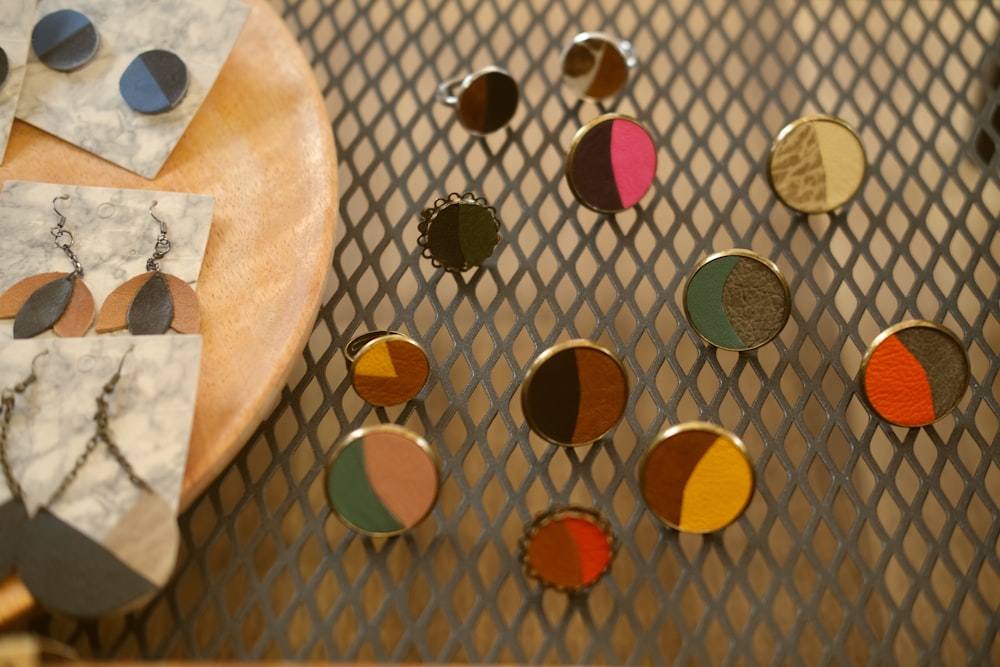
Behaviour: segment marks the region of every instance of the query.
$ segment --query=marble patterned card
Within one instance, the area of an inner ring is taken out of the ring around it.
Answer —
[[[31,33],[35,15],[35,0],[5,0],[6,7],[0,14],[0,47],[6,57],[9,72],[6,81],[0,81],[0,137],[0,163],[2,163],[16,111],[20,92],[24,81]]]
[[[79,69],[68,73],[51,70],[30,53],[16,116],[20,119],[146,178],[154,179],[190,123],[214,83],[249,14],[249,7],[236,0],[159,0],[155,2],[128,0],[42,0],[37,8],[39,18],[60,9],[74,9],[86,15],[96,27],[101,41],[96,57]],[[119,90],[119,79],[136,56],[153,49],[163,49],[177,54],[187,66],[190,81],[187,93],[177,107],[163,114],[145,115],[129,109]]]
[[[137,474],[177,512],[190,439],[200,364],[202,336],[115,337],[17,340],[0,345],[0,387],[11,387],[27,378],[34,358],[37,381],[18,397],[12,414],[7,448],[12,471],[22,488],[30,516],[50,499],[95,433],[95,400],[121,363],[121,376],[109,401],[109,425],[113,439]],[[137,502],[141,494],[103,444],[98,445],[60,500],[47,509],[98,543]],[[12,497],[5,480],[0,478],[0,505]]]
[[[66,193],[70,199],[58,202],[59,209],[66,217],[65,229],[74,235],[73,249],[85,270],[83,281],[92,292],[98,311],[108,294],[127,280],[144,272],[146,261],[153,251],[159,228],[148,212],[152,202],[156,200],[155,214],[167,223],[172,249],[160,262],[161,269],[196,287],[206,247],[214,209],[215,198],[207,195],[62,185],[7,180],[0,195],[0,294],[23,278],[45,272],[71,272],[72,265],[62,251],[54,245],[50,231],[59,219],[52,209],[52,199]],[[13,338],[13,320],[0,320],[0,341]],[[46,332],[42,337],[53,337],[54,333]],[[97,335],[92,327],[87,336]]]

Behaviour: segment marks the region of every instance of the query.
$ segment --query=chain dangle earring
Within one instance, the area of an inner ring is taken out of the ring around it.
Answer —
[[[159,226],[159,233],[155,242],[153,252],[146,264],[146,272],[129,280],[114,290],[105,301],[97,320],[96,329],[98,333],[106,333],[126,329],[133,335],[159,335],[171,329],[183,334],[197,333],[200,327],[200,313],[196,293],[186,282],[174,275],[163,273],[160,269],[160,262],[171,250],[167,223],[153,213],[158,201],[153,201],[148,213]]]
[[[73,250],[74,238],[71,232],[64,227],[68,218],[57,208],[57,200],[69,200],[69,195],[63,194],[52,199],[52,207],[59,220],[50,230],[55,246],[62,250],[74,267],[71,273],[54,272],[37,274],[20,280],[0,295],[0,319],[14,319],[13,334],[14,339],[30,338],[51,329],[58,335],[64,337],[79,337],[86,333],[94,319],[95,305],[92,294],[83,281],[84,268]]]
[[[91,618],[131,608],[155,594],[168,580],[175,564],[180,538],[173,507],[134,469],[117,442],[111,428],[111,402],[122,376],[125,361],[134,348],[130,348],[123,356],[114,374],[103,386],[96,400],[93,434],[70,470],[34,517],[25,523],[16,560],[17,572],[34,598],[47,609],[74,616]],[[89,534],[59,517],[52,509],[61,502],[68,503],[67,492],[101,444],[140,493],[114,525],[97,541]]]
[[[0,580],[5,579],[12,572],[17,556],[20,543],[20,533],[27,520],[27,512],[24,501],[24,492],[13,471],[8,451],[8,442],[11,422],[17,398],[25,393],[37,379],[35,364],[39,357],[43,356],[49,352],[44,350],[32,360],[30,375],[13,387],[4,388],[0,393],[0,467],[11,495],[10,499],[0,505],[0,535],[5,536],[0,541]]]

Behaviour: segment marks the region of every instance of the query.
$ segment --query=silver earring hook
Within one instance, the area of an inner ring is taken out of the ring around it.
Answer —
[[[66,216],[58,209],[56,202],[59,200],[69,200],[69,194],[63,194],[53,198],[52,203],[52,207],[55,212],[61,219],[59,225],[64,224],[66,220]]]
[[[72,280],[84,276],[84,271],[83,267],[76,256],[71,249],[74,244],[74,238],[71,232],[64,228],[67,218],[59,209],[57,205],[57,201],[70,199],[69,194],[63,194],[53,198],[52,203],[53,210],[59,217],[58,223],[50,229],[50,234],[56,247],[60,248],[72,263],[74,268],[73,273],[68,277]]]
[[[168,226],[166,222],[160,218],[153,212],[158,203],[157,199],[153,201],[148,210],[150,215],[159,226],[159,234],[157,238],[152,256],[147,260],[146,267],[146,271],[160,271],[159,260],[166,256],[171,250],[171,243],[168,238]]]
[[[158,200],[153,200],[153,201],[148,210],[150,215],[159,225],[161,234],[166,235],[168,231],[167,223],[161,219],[154,213],[154,209],[158,204]]]

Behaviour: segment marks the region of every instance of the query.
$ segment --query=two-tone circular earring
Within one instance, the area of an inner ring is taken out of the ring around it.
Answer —
[[[189,77],[188,70],[183,60],[173,52],[160,49],[154,49],[140,54],[131,62],[121,76],[119,83],[119,90],[127,105],[136,112],[147,114],[160,114],[175,108],[185,97],[189,87]]]
[[[168,224],[154,213],[158,201],[153,201],[148,213],[159,228],[152,255],[146,262],[146,272],[129,280],[114,290],[106,299],[97,318],[96,333],[107,333],[127,328],[132,335],[150,335],[163,334],[169,329],[184,334],[197,333],[200,327],[200,311],[196,293],[184,280],[161,271],[159,262],[171,251],[172,245],[168,237]]]
[[[563,508],[555,508],[540,514],[527,526],[520,542],[520,558],[526,575],[538,581],[546,587],[572,594],[584,593],[601,579],[610,569],[618,544],[609,522],[602,514],[590,508],[571,506]]]
[[[329,503],[334,514],[348,527],[362,534],[373,537],[389,537],[402,534],[412,529],[428,515],[437,501],[440,479],[440,458],[428,441],[406,428],[391,423],[357,429],[347,434],[334,447],[327,470],[326,483]]]
[[[0,90],[4,87],[10,75],[10,66],[8,57],[6,51],[0,46]]]
[[[423,249],[422,255],[431,260],[432,264],[453,273],[458,273],[481,266],[493,253],[499,242],[500,225],[495,208],[489,205],[485,198],[467,192],[463,194],[453,193],[446,198],[438,198],[431,207],[422,211],[418,229],[420,233],[418,243]]]
[[[971,376],[969,359],[965,346],[956,334],[942,325],[922,320],[910,320],[887,328],[874,339],[862,359],[860,375],[860,388],[865,401],[878,416],[895,425],[906,427],[922,427],[941,420],[956,408],[968,389]]]
[[[693,270],[685,285],[683,293],[683,307],[686,317],[697,334],[706,342],[721,349],[743,351],[755,349],[773,340],[785,326],[791,313],[791,295],[786,279],[773,262],[749,250],[734,249],[713,254],[701,261]]]
[[[593,101],[599,101],[616,95],[621,92],[628,80],[630,72],[637,64],[637,59],[630,41],[616,40],[605,34],[598,32],[586,32],[577,34],[561,55],[563,83],[582,99]]]
[[[867,159],[863,145],[856,131],[844,120],[830,115],[816,115],[801,118],[784,127],[774,139],[767,159],[767,175],[775,195],[789,208],[804,214],[829,213],[849,202],[861,187],[867,168]]]
[[[456,108],[458,122],[473,135],[483,136],[501,129],[511,121],[519,105],[519,88],[516,82],[506,70],[494,66],[490,66],[468,75],[454,78],[440,83],[437,90],[436,98],[438,102]]]
[[[352,385],[360,397],[374,405],[384,407],[405,403],[418,395],[426,383],[430,373],[430,366],[427,354],[421,345],[408,336],[392,331],[376,331],[360,335],[351,340],[345,348],[344,353],[349,365]]]
[[[533,363],[526,375],[521,392],[522,410],[530,428],[543,438],[554,444],[573,447],[592,443],[606,436],[620,421],[626,409],[629,393],[628,377],[623,363],[608,350],[588,340],[578,339],[556,345],[543,352]]]
[[[715,425],[704,422],[691,422],[668,428],[651,443],[640,461],[638,475],[643,499],[656,517],[668,526],[684,532],[707,533],[722,529],[737,519],[749,504],[755,488],[755,472],[744,445],[737,436]]]
[[[650,133],[639,121],[621,114],[605,114],[584,125],[576,134],[566,158],[565,173],[570,190],[580,203],[594,211],[613,214],[622,212],[638,204],[654,183],[657,166],[657,150]]]
[[[90,61],[96,54],[100,45],[100,37],[95,26],[87,16],[73,9],[62,9],[43,16],[34,26],[31,37],[32,50],[41,62],[52,69],[63,72],[68,72],[78,69]]]
[[[53,198],[52,207],[59,220],[50,230],[55,246],[62,250],[74,267],[71,273],[53,272],[38,274],[22,279],[0,295],[0,319],[14,319],[13,334],[14,339],[30,338],[50,329],[61,337],[77,337],[85,334],[94,320],[95,304],[93,296],[83,281],[84,268],[73,251],[74,237],[65,227],[67,219],[58,208],[56,202],[70,199],[66,194]]]

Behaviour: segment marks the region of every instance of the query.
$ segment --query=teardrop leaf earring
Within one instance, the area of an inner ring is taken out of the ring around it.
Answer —
[[[93,296],[82,280],[84,269],[73,250],[74,238],[71,232],[64,227],[68,218],[59,211],[56,201],[69,199],[69,195],[64,194],[53,198],[52,207],[59,220],[50,230],[55,246],[61,249],[73,265],[73,273],[54,272],[38,274],[22,279],[0,295],[0,319],[14,319],[13,334],[14,339],[31,338],[49,329],[63,337],[79,337],[86,333],[94,319],[95,305]]]
[[[97,318],[96,329],[98,333],[106,333],[126,329],[133,335],[159,335],[171,329],[183,334],[197,333],[200,327],[200,313],[196,293],[186,282],[176,276],[161,272],[159,263],[171,250],[167,224],[154,213],[158,201],[153,201],[148,213],[160,227],[152,255],[146,262],[146,272],[129,280],[117,288],[107,297]]]

